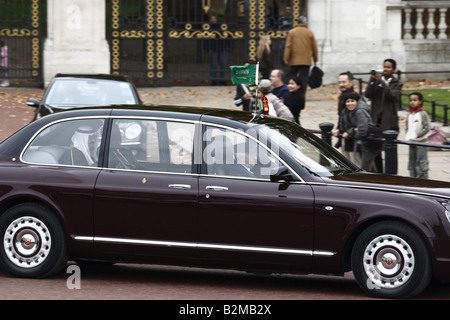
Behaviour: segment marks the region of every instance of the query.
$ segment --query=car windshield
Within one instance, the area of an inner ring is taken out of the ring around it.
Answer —
[[[348,160],[340,153],[327,144],[318,137],[307,130],[297,125],[286,122],[280,125],[280,122],[274,122],[258,127],[259,135],[259,139],[265,141],[269,141],[271,150],[276,153],[281,153],[291,155],[294,160],[310,172],[319,176],[330,176],[343,174],[361,170],[360,168]]]
[[[92,105],[129,104],[133,104],[138,103],[133,93],[132,87],[129,83],[117,81],[90,79],[60,79],[53,84],[50,88],[46,98],[45,104],[55,106],[70,106],[77,105],[81,106]]]

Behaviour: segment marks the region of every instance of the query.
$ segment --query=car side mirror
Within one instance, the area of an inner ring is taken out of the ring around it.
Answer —
[[[41,101],[37,99],[33,98],[30,98],[27,100],[27,104],[28,106],[37,108],[40,105]]]
[[[270,178],[271,182],[286,181],[286,182],[291,181],[295,180],[294,179],[293,175],[290,173],[289,169],[285,166],[280,166],[275,173],[275,174],[270,175]]]

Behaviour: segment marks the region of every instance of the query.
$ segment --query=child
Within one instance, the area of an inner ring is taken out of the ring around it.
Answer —
[[[430,124],[428,116],[423,106],[423,95],[419,92],[414,92],[409,94],[410,108],[406,123],[406,133],[405,140],[410,141],[425,143],[427,142],[427,134],[430,129]],[[427,155],[428,149],[426,146],[420,146],[410,145],[409,150],[409,157],[408,168],[411,177],[427,179],[428,175],[429,164]]]
[[[274,116],[295,122],[294,117],[292,113],[288,107],[283,103],[281,99],[280,99],[271,92],[273,88],[269,79],[262,79],[258,86],[258,93],[257,91],[258,102],[261,106],[260,109],[266,114]]]

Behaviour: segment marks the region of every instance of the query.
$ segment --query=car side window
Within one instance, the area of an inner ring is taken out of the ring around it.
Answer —
[[[208,175],[230,176],[246,178],[264,179],[268,180],[273,172],[273,169],[279,167],[279,160],[257,142],[240,132],[225,129],[211,126],[207,126],[204,135],[205,148],[203,153],[206,170]]]
[[[108,164],[109,168],[142,170],[163,172],[186,173],[193,173],[193,149],[195,126],[193,123],[188,123],[172,121],[150,120],[114,119],[111,134],[111,142],[109,147]]]
[[[100,145],[103,128],[104,120],[98,119],[86,119],[84,120],[74,120],[66,121],[54,124],[46,128],[37,135],[29,145],[23,154],[22,159],[27,162],[46,164],[58,164],[80,166],[98,166],[98,150]]]

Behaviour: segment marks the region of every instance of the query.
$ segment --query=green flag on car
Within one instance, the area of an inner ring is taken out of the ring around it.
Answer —
[[[230,66],[231,72],[231,76],[232,84],[257,84],[258,66],[258,64],[251,64],[247,65]]]

